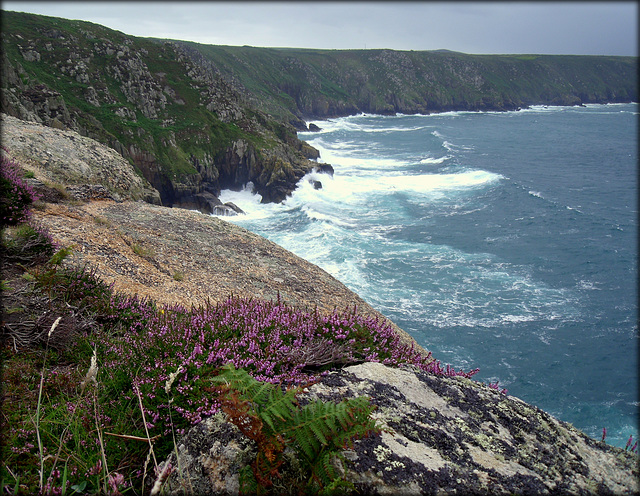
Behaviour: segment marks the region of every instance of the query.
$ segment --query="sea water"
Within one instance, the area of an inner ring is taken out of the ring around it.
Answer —
[[[411,335],[436,358],[459,369],[481,368],[474,378],[484,382],[496,381],[511,394],[539,407],[598,439],[606,426],[608,443],[623,447],[630,434],[638,438],[637,211],[637,103],[578,107],[538,107],[512,112],[451,112],[429,115],[360,115],[314,122],[322,130],[298,135],[322,153],[319,161],[333,165],[334,176],[313,173],[302,179],[294,193],[283,204],[262,204],[249,188],[240,192],[224,191],[220,199],[234,202],[247,213],[227,219],[269,239],[329,272]],[[309,180],[321,181],[319,190]]]

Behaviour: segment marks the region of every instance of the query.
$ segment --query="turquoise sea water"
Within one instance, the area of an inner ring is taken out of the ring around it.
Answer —
[[[474,378],[485,382],[498,380],[511,394],[537,406],[599,439],[604,426],[608,430],[607,442],[623,447],[630,434],[638,438],[637,201],[637,104],[541,107],[506,113],[449,112],[444,114],[383,116],[361,115],[315,122],[322,131],[298,135],[321,151],[320,161],[333,164],[335,175],[310,174],[284,204],[263,204],[249,191],[224,191],[220,199],[234,202],[248,214],[227,219],[271,240],[328,271],[413,336],[438,359],[457,368],[481,368]],[[309,179],[321,180],[323,188],[315,190]]]

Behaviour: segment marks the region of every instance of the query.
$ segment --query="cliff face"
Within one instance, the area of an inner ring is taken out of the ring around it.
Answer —
[[[362,112],[382,114],[403,113],[426,113],[453,110],[513,110],[535,104],[562,105],[637,101],[637,57],[514,55],[474,55],[445,51],[341,50],[279,49],[216,46],[180,43],[189,46],[217,66],[225,77],[259,94],[265,108],[281,107],[294,116],[289,120],[332,117]]]
[[[314,50],[216,46],[177,41],[136,38],[92,23],[4,11],[2,19],[2,64],[0,96],[2,111],[12,116],[62,129],[69,129],[108,145],[129,161],[160,194],[163,205],[212,211],[222,188],[240,189],[250,182],[266,202],[279,202],[292,192],[300,178],[315,167],[319,152],[296,137],[296,130],[306,129],[305,120],[358,113],[425,113],[448,110],[511,110],[534,104],[564,105],[637,101],[637,57],[545,56],[478,56],[444,51],[426,52],[379,50]]]
[[[242,188],[250,181],[266,201],[282,201],[294,188],[299,179],[314,167],[317,152],[299,141],[292,125],[271,118],[251,105],[244,95],[218,75],[211,65],[196,57],[192,59],[188,49],[169,43],[158,43],[131,37],[90,23],[8,12],[3,12],[1,109],[9,115],[53,127],[72,130],[110,146],[131,163],[160,193],[163,204],[212,211],[211,198],[217,196],[222,188]]]

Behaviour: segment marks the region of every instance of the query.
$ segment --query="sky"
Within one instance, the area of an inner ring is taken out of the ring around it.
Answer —
[[[335,49],[363,49],[384,48],[396,50],[428,50],[445,49],[472,54],[560,54],[583,55],[638,55],[638,2],[527,2],[333,1],[317,1],[307,0],[281,2],[215,1],[181,2],[91,1],[81,2],[49,1],[45,2],[21,1],[2,1],[2,10],[28,12],[57,17],[90,21],[134,36],[165,38],[193,41],[206,44]]]

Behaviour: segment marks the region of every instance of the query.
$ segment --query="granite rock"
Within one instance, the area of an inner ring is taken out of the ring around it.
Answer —
[[[428,374],[413,367],[393,368],[377,363],[364,363],[333,372],[306,390],[299,398],[301,403],[317,398],[338,402],[344,398],[366,395],[377,408],[372,414],[383,429],[381,434],[355,441],[353,450],[345,451],[344,477],[363,494],[638,494],[638,455],[590,438],[570,425],[517,398],[508,396],[486,385],[460,377],[441,377]],[[255,457],[255,446],[219,413],[194,427],[178,442],[177,450],[160,466],[181,467],[169,476],[165,488],[169,494],[239,494],[238,471]],[[284,478],[295,476],[281,471]],[[286,463],[282,467],[292,467],[296,464]]]
[[[10,157],[18,161],[23,167],[32,171],[39,180],[55,183],[69,188],[72,195],[79,194],[82,199],[108,198],[118,200],[144,200],[150,203],[160,204],[160,194],[144,178],[137,174],[132,165],[114,150],[90,138],[81,135],[74,131],[58,129],[33,122],[24,121],[2,113],[1,119],[2,131],[2,144],[8,151]],[[93,193],[87,189],[90,185]],[[100,189],[107,189],[107,194]]]

